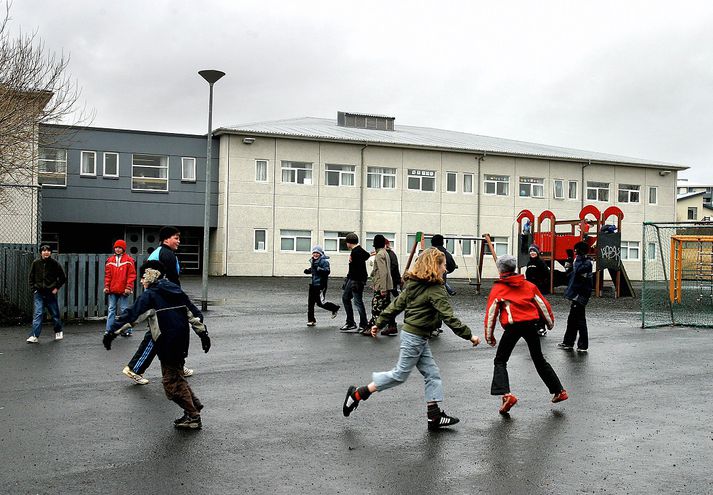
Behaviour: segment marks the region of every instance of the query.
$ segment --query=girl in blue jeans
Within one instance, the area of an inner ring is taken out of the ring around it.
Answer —
[[[413,368],[417,368],[424,378],[427,407],[428,430],[435,430],[458,423],[459,419],[448,415],[438,406],[443,400],[443,389],[440,373],[430,348],[429,341],[432,331],[439,328],[443,322],[452,329],[455,334],[477,346],[480,342],[479,337],[472,335],[470,329],[453,315],[453,310],[443,285],[446,268],[445,255],[433,247],[427,250],[416,260],[413,270],[405,275],[406,284],[402,293],[380,315],[371,329],[371,335],[376,338],[380,329],[387,325],[392,318],[405,310],[403,329],[401,335],[399,359],[395,367],[391,371],[373,373],[373,382],[361,387],[349,386],[343,405],[343,414],[348,417],[362,400],[367,400],[372,393],[385,390],[405,382]]]

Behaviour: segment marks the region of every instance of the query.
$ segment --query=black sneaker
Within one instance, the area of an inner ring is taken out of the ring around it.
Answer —
[[[184,416],[174,421],[175,428],[184,429],[199,429],[202,427],[201,418],[200,416],[192,417],[184,413]]]
[[[343,416],[348,417],[358,406],[359,401],[354,398],[353,395],[356,391],[357,387],[352,385],[348,388],[346,396],[343,405]]]
[[[337,317],[338,312],[340,308],[339,305],[336,310],[332,311],[332,313],[331,318],[333,319]]]
[[[448,416],[445,412],[441,410],[438,416],[428,418],[428,430],[433,431],[437,430],[443,427],[451,426],[459,423],[459,419],[455,417]]]
[[[557,347],[564,350],[572,350],[574,346],[563,343],[559,343],[558,342]]]
[[[340,331],[345,332],[350,332],[354,330],[357,330],[357,327],[355,323],[348,323],[346,324],[340,328]]]

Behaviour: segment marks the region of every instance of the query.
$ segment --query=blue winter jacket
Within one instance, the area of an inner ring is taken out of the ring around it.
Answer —
[[[197,334],[207,331],[203,321],[203,315],[178,285],[166,279],[162,278],[145,290],[136,302],[117,318],[111,328],[110,332],[117,332],[130,326],[135,328],[141,321],[148,320],[149,327],[160,361],[170,363],[182,363],[188,354],[189,342],[189,324]]]
[[[326,290],[328,283],[328,278],[331,270],[330,269],[329,257],[325,254],[320,256],[317,260],[310,258],[311,282],[312,286],[319,287],[323,290]]]
[[[586,256],[578,255],[574,261],[573,268],[569,275],[569,282],[564,294],[566,299],[586,305],[591,295],[593,286],[592,263],[590,259]]]

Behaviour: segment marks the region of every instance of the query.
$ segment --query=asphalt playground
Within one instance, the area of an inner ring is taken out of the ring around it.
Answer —
[[[390,369],[398,355],[398,337],[373,339],[337,331],[345,319],[317,309],[318,326],[306,328],[307,277],[300,279],[254,278],[211,278],[211,305],[205,319],[214,344],[208,355],[201,352],[199,338],[193,337],[187,365],[196,370],[189,382],[205,405],[201,431],[176,431],[171,422],[182,412],[163,395],[158,361],[147,372],[148,386],[136,386],[120,372],[138,345],[140,336],[116,339],[111,352],[101,346],[103,322],[67,323],[64,341],[53,342],[51,326],[45,325],[39,346],[24,343],[30,326],[0,327],[0,417],[0,494],[356,494],[482,493],[487,494],[588,494],[713,493],[713,359],[713,329],[687,328],[641,329],[638,303],[630,299],[597,298],[589,305],[590,351],[586,356],[557,349],[569,307],[560,294],[551,297],[557,319],[555,329],[542,339],[545,354],[571,396],[568,401],[555,405],[535,372],[523,341],[516,348],[508,366],[513,392],[521,399],[508,417],[498,415],[499,399],[489,395],[494,349],[484,344],[476,348],[447,331],[432,343],[446,391],[445,411],[462,421],[447,431],[427,432],[422,377],[415,371],[405,385],[374,395],[346,419],[340,410],[347,385],[369,383],[372,372]],[[474,287],[456,280],[455,313],[481,336],[486,293],[476,296]],[[200,293],[200,278],[185,278],[184,289],[197,299]],[[336,281],[327,297],[341,305]]]

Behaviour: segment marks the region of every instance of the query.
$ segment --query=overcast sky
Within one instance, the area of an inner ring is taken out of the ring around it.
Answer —
[[[644,158],[690,166],[680,177],[713,183],[713,2],[707,1],[479,1],[362,0],[358,2],[329,1],[156,0],[15,0],[11,14],[14,29],[37,30],[49,50],[71,54],[70,72],[82,88],[85,103],[96,112],[93,126],[203,134],[207,129],[208,86],[196,73],[202,69],[219,69],[227,74],[215,87],[213,127],[302,116],[335,118],[338,110],[394,115],[397,124],[424,126]]]

